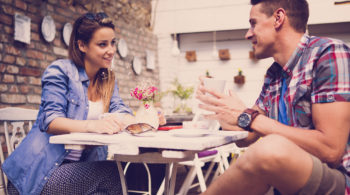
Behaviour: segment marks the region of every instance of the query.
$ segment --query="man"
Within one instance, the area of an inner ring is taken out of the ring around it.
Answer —
[[[249,20],[251,27],[246,34],[246,38],[252,42],[255,55],[259,59],[273,57],[274,62],[267,72],[263,87],[259,97],[252,109],[248,109],[235,94],[225,95],[200,86],[197,92],[197,98],[202,101],[200,108],[216,112],[206,117],[218,120],[224,130],[246,130],[250,132],[247,138],[237,143],[240,146],[249,146],[244,154],[222,175],[215,180],[203,194],[221,195],[226,194],[264,194],[273,186],[275,193],[288,194],[344,194],[346,190],[347,173],[350,169],[350,148],[348,142],[350,127],[350,48],[340,41],[327,38],[312,37],[305,34],[309,12],[306,0],[251,0],[252,7]],[[204,95],[208,92],[214,96]]]

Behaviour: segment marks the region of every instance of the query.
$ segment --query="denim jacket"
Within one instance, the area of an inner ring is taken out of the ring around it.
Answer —
[[[5,161],[2,167],[8,178],[21,194],[40,194],[43,188],[50,176],[61,163],[69,152],[69,150],[65,150],[64,145],[58,144],[50,144],[49,139],[51,135],[46,132],[51,121],[58,117],[64,117],[79,120],[86,120],[89,108],[87,92],[89,81],[84,68],[78,67],[71,61],[66,59],[54,61],[45,71],[42,78],[42,90],[41,103],[36,121],[26,137],[11,155]],[[100,146],[84,151],[82,158],[86,161],[90,161],[105,160],[107,156],[107,146]],[[118,88],[116,82],[110,105],[109,112],[131,113],[130,109],[124,104],[119,95]]]

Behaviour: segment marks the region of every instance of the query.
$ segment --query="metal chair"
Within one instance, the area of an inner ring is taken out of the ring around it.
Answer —
[[[30,130],[32,126],[32,121],[36,120],[37,114],[38,114],[38,110],[22,108],[13,107],[0,108],[0,121],[3,121],[3,123],[7,152],[7,156],[11,154],[15,149],[19,145],[26,135],[25,129],[26,121],[28,122],[28,130]],[[1,170],[0,179],[0,194],[6,194],[7,181],[7,177]],[[4,162],[5,158],[1,140],[0,141],[0,158],[1,164]]]
[[[148,195],[152,195],[151,177],[151,174],[149,169],[146,163],[143,163],[143,164],[145,168],[147,173],[148,183],[148,191],[144,191],[136,190],[128,189],[127,191],[132,193],[136,193]],[[124,168],[124,175],[126,176],[127,171],[131,163],[129,162],[127,162],[126,166]]]

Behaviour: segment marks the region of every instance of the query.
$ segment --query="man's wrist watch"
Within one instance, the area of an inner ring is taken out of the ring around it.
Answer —
[[[257,110],[251,109],[247,108],[249,109],[243,110],[245,111],[241,114],[239,116],[237,120],[238,120],[238,126],[244,129],[244,130],[252,132],[253,130],[250,128],[251,124],[255,118],[256,118],[258,114],[259,116],[259,112]]]

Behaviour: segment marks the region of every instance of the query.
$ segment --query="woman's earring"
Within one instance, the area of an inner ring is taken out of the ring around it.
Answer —
[[[102,70],[100,74],[101,79],[104,80],[108,79],[108,75],[107,70]]]

